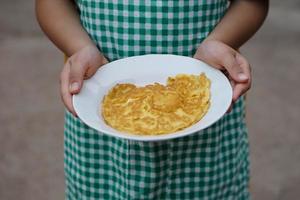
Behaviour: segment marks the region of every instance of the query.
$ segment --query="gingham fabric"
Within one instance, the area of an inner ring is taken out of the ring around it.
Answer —
[[[248,187],[249,173],[248,146],[247,132],[244,120],[244,102],[242,98],[235,104],[231,113],[227,114],[212,126],[200,132],[181,138],[157,142],[143,142],[117,138],[106,135],[88,127],[79,119],[66,112],[65,131],[65,165],[66,187],[66,199],[75,200],[95,199],[114,200],[188,200],[192,199],[207,200],[237,199],[242,200],[249,199]],[[177,0],[158,0],[154,1],[122,0],[78,0],[77,3],[80,13],[82,24],[103,53],[110,61],[130,56],[153,53],[163,53],[193,56],[197,47],[213,28],[223,15],[227,7],[227,1],[223,0]]]

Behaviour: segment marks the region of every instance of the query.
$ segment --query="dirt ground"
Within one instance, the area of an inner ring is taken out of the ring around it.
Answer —
[[[0,200],[33,200],[37,199],[50,200],[64,198],[63,147],[63,108],[58,91],[58,79],[63,60],[63,56],[46,38],[41,32],[35,20],[33,0],[15,0],[1,1],[0,14],[0,119]],[[251,191],[253,200],[290,200],[299,199],[300,193],[299,187],[300,183],[300,100],[299,80],[300,70],[300,2],[291,0],[272,0],[269,16],[263,27],[242,49],[243,54],[249,59],[253,68],[253,86],[248,96],[247,105],[247,118],[251,149]]]

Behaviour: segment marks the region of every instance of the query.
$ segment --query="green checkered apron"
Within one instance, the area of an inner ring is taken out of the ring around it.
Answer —
[[[209,128],[185,137],[159,142],[143,142],[117,138],[109,136],[88,127],[84,123],[67,112],[65,117],[65,164],[66,186],[66,198],[78,200],[84,199],[125,200],[181,200],[200,199],[211,200],[234,199],[249,199],[248,187],[249,173],[248,146],[247,132],[244,120],[244,102],[241,98],[234,106],[233,110]],[[192,57],[197,47],[209,33],[223,16],[227,8],[227,0],[166,0],[146,1],[132,0],[77,0],[77,3],[81,21],[84,27],[99,48],[110,61],[130,56],[153,53],[174,54]]]

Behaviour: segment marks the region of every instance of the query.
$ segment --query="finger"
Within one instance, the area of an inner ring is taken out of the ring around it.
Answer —
[[[62,100],[65,106],[68,110],[70,112],[75,116],[77,117],[77,115],[74,109],[72,101],[72,94],[70,94],[69,89],[69,77],[70,67],[69,62],[66,62],[66,63],[61,73],[60,80],[60,91]]]
[[[246,82],[248,83],[236,83],[233,90],[233,102],[236,102],[239,98],[241,96],[246,93],[249,89],[251,85],[250,86],[250,82]]]
[[[236,82],[230,77],[228,78],[232,88],[233,90],[236,84]]]
[[[70,67],[69,80],[69,91],[71,94],[75,94],[79,93],[80,89],[81,89],[82,85],[86,70],[87,70],[87,66],[78,61],[79,60],[75,58],[69,60]]]
[[[226,112],[226,113],[230,113],[232,110],[233,106],[233,102],[232,102],[229,107],[227,111]]]
[[[100,66],[96,64],[92,64],[94,63],[90,64],[93,66],[89,66],[84,76],[84,79],[87,79],[93,76],[100,67],[108,63],[108,61],[103,55],[101,59],[101,63],[102,63]]]
[[[233,51],[232,53],[226,53],[226,54],[222,60],[223,63],[222,63],[224,67],[228,72],[232,79],[238,82],[246,82],[249,78],[245,72],[244,73],[244,68],[241,67],[236,58],[236,54],[238,53]]]
[[[231,86],[233,91],[234,88],[235,86],[236,85],[234,80],[229,76],[228,78]],[[232,99],[232,101],[229,107],[226,112],[226,113],[230,113],[232,109],[234,101]]]

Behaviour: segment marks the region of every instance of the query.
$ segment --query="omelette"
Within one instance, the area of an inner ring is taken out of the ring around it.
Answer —
[[[173,77],[168,77],[166,85],[158,83],[151,84],[141,87],[128,83],[116,84],[104,97],[101,104],[102,108],[102,113],[103,118],[108,125],[120,131],[140,135],[155,135],[171,133],[188,127],[198,122],[207,112],[210,106],[210,81],[203,72],[199,75],[195,75],[179,74]]]

